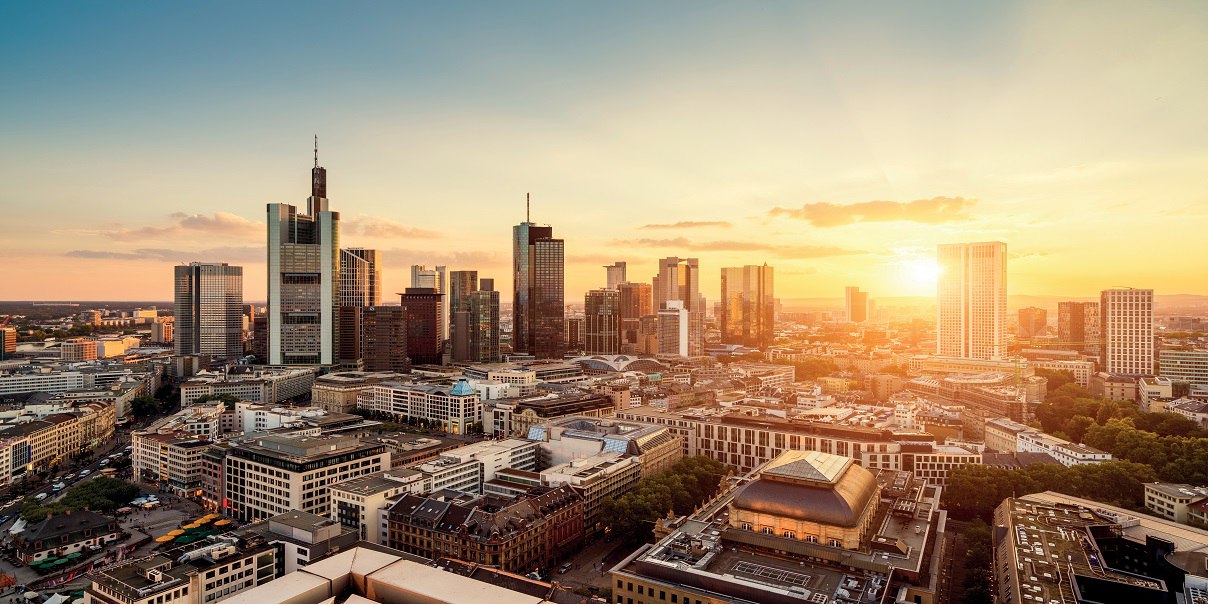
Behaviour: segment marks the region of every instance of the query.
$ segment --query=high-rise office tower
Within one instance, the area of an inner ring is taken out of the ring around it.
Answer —
[[[722,343],[736,344],[763,349],[771,345],[774,338],[775,299],[774,294],[774,268],[765,264],[761,266],[751,265],[721,269],[721,298],[720,323]]]
[[[404,373],[409,372],[410,368],[407,346],[406,309],[401,306],[341,306],[340,311],[340,322],[341,330],[339,358],[341,365],[359,368],[366,371],[386,371]]]
[[[584,343],[585,322],[585,318],[580,316],[565,317],[566,332],[567,336],[566,345],[567,350],[581,351]]]
[[[699,260],[695,258],[682,259],[675,257],[659,259],[659,272],[653,279],[653,287],[654,305],[656,310],[666,308],[668,302],[678,300],[683,302],[683,308],[688,314],[688,343],[687,356],[698,356],[703,354],[704,338],[705,301],[699,290]]]
[[[0,327],[0,360],[6,360],[10,358],[16,353],[17,343],[17,331],[15,327]]]
[[[585,320],[583,353],[589,355],[614,355],[620,353],[620,292],[615,289],[599,289],[590,291],[585,294]]]
[[[442,341],[440,337],[440,322],[443,307],[442,300],[444,296],[433,288],[407,288],[401,296],[401,302],[405,310],[405,319],[407,326],[407,352],[413,365],[430,364],[440,365],[443,360]]]
[[[1007,285],[1006,261],[1007,257],[1006,244],[1001,242],[946,244],[938,246],[937,259],[941,270],[937,291],[937,352],[939,356],[989,360],[1002,360],[1006,353],[1005,337]]]
[[[552,227],[535,225],[526,211],[526,221],[513,227],[513,270],[514,286],[513,309],[513,350],[518,353],[526,353],[538,358],[559,358],[563,356],[567,342],[564,287],[565,253],[564,240],[553,238]]]
[[[1098,355],[1101,338],[1101,330],[1099,302],[1084,302],[1067,301],[1058,303],[1058,339],[1060,347],[1076,350],[1090,354]]]
[[[664,355],[689,356],[690,341],[689,324],[690,320],[689,312],[684,308],[683,300],[667,300],[657,314],[657,353]]]
[[[208,355],[223,359],[236,359],[243,355],[242,267],[219,263],[193,263],[175,266],[174,345],[176,355]]]
[[[478,290],[470,294],[468,303],[469,327],[469,352],[467,360],[483,363],[494,363],[500,361],[500,297],[494,286],[494,280],[483,278]]]
[[[616,290],[623,283],[627,282],[626,273],[626,262],[622,261],[618,261],[611,265],[605,265],[606,273],[606,288]]]
[[[1022,339],[1029,339],[1043,335],[1047,326],[1047,310],[1037,307],[1027,307],[1018,310],[1018,323],[1017,338]]]
[[[338,362],[338,318],[340,274],[339,213],[328,210],[325,169],[318,165],[316,144],[315,164],[312,170],[311,191],[305,213],[300,213],[295,206],[278,203],[267,204],[268,243],[267,248],[268,313],[267,336],[267,363],[277,365],[330,365]]]
[[[448,336],[453,360],[458,361],[468,360],[470,332],[469,296],[478,290],[478,280],[477,271],[451,271],[449,275],[449,289],[447,306],[449,310],[449,332]]]
[[[1154,293],[1152,289],[1113,288],[1101,292],[1100,309],[1102,353],[1101,365],[1106,373],[1136,376],[1154,376],[1154,330],[1153,309]]]
[[[422,265],[412,265],[411,288],[430,288],[442,295],[440,313],[440,319],[438,327],[438,337],[442,342],[449,338],[448,322],[449,318],[449,300],[447,295],[449,290],[448,273],[445,266],[437,266],[430,270]]]
[[[381,306],[381,268],[378,250],[362,248],[346,248],[340,250],[340,306]]]
[[[849,322],[862,323],[868,320],[868,292],[861,292],[859,287],[851,286],[845,287],[845,301],[846,317]]]
[[[643,283],[621,283],[619,287],[620,313],[620,327],[622,334],[622,352],[631,354],[640,352],[637,345],[639,341],[638,336],[641,317],[654,314],[651,284]]]

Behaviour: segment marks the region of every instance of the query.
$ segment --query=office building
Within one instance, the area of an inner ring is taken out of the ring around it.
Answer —
[[[443,363],[443,341],[441,327],[441,317],[444,296],[434,288],[410,287],[401,296],[401,302],[405,312],[405,320],[407,332],[406,349],[412,365],[420,365],[429,364],[438,365]]]
[[[1101,365],[1106,373],[1113,375],[1140,376],[1152,376],[1155,368],[1153,302],[1154,294],[1152,289],[1115,288],[1101,291],[1100,310],[1102,349]]]
[[[690,313],[684,308],[682,300],[668,300],[657,314],[657,353],[661,355],[673,355],[683,357],[689,356],[690,348]]]
[[[470,335],[472,331],[469,304],[470,296],[478,290],[478,278],[477,271],[453,271],[450,273],[448,302],[449,316],[449,342],[452,359],[456,361],[464,361],[469,360]]]
[[[1202,390],[1208,390],[1208,349],[1178,348],[1163,348],[1159,353],[1159,375],[1172,380],[1187,382],[1193,389]]]
[[[1005,330],[1007,291],[1007,249],[1005,243],[997,242],[946,244],[938,246],[937,259],[941,271],[938,283],[936,339],[938,356],[994,360],[1000,360],[1006,356]]]
[[[329,486],[361,476],[390,468],[389,454],[381,443],[363,443],[354,438],[331,436],[265,436],[255,440],[232,445],[224,459],[225,505],[224,513],[244,522],[258,521],[295,510],[330,517]]]
[[[150,341],[155,343],[166,344],[170,344],[174,342],[174,328],[175,324],[174,317],[159,317],[152,323],[151,328]]]
[[[4,360],[8,359],[15,354],[17,346],[17,330],[13,327],[0,327],[0,360]]]
[[[308,394],[314,382],[316,372],[309,368],[285,369],[254,369],[246,366],[220,373],[205,371],[198,372],[180,385],[181,407],[192,405],[200,397],[230,395],[240,400],[271,404],[281,402]]]
[[[207,355],[222,359],[237,359],[243,355],[242,319],[242,267],[219,263],[195,263],[175,266],[175,302],[174,306],[175,334],[175,351],[177,355]]]
[[[359,248],[346,248],[340,250],[340,306],[344,307],[351,306],[356,307],[377,306],[381,305],[382,295],[382,277],[379,251],[373,249]]]
[[[681,308],[687,312],[688,347],[683,356],[698,356],[703,354],[704,346],[704,331],[705,301],[700,292],[699,260],[695,258],[682,259],[675,257],[659,259],[659,272],[653,279],[652,289],[655,312],[669,307],[668,303],[672,301],[682,301]]]
[[[437,337],[442,344],[448,338],[449,330],[448,326],[449,316],[449,299],[447,295],[449,290],[448,272],[446,266],[439,266],[429,269],[423,265],[412,265],[411,270],[411,288],[429,288],[442,295],[438,308],[439,317]]]
[[[402,384],[395,382],[384,382],[368,387],[359,394],[358,409],[383,413],[402,419],[424,420],[444,431],[455,434],[466,434],[472,425],[482,420],[482,403],[476,391],[463,379],[450,386],[423,384]]]
[[[620,292],[614,289],[589,290],[585,295],[584,342],[582,349],[585,355],[611,355],[620,353]]]
[[[89,361],[97,359],[97,344],[96,340],[84,338],[74,338],[63,342],[60,347],[61,359],[65,362],[70,362]]]
[[[763,350],[772,344],[774,337],[775,304],[774,289],[774,268],[765,264],[761,266],[753,265],[721,269],[721,292],[720,329],[723,343],[738,344]]]
[[[626,262],[622,261],[618,261],[610,265],[605,265],[606,273],[606,289],[614,290],[619,289],[620,285],[627,282],[626,271]]]
[[[465,360],[480,363],[496,363],[500,361],[500,295],[494,286],[494,279],[481,279],[479,290],[470,294],[468,302],[468,312],[467,323],[469,327],[467,356]]]
[[[410,370],[406,313],[407,309],[401,306],[341,306],[340,311],[340,323],[341,331],[339,360],[342,365],[353,367],[369,372],[392,372],[405,373]]]
[[[623,352],[630,354],[638,352],[638,335],[641,317],[654,315],[651,283],[623,283],[618,286],[620,299],[620,316]]]
[[[518,353],[531,355],[536,358],[561,358],[566,349],[567,341],[565,311],[564,273],[565,269],[565,247],[563,239],[554,239],[552,226],[539,226],[532,222],[526,212],[526,221],[513,227],[513,271],[514,283],[512,337],[513,350]]]
[[[1082,302],[1067,301],[1058,303],[1058,345],[1063,348],[1085,352],[1089,354],[1098,354],[1101,337],[1100,307],[1098,302]]]
[[[868,319],[868,292],[861,292],[859,287],[853,286],[849,286],[845,288],[845,316],[848,322],[863,323]]]
[[[1018,310],[1018,320],[1017,339],[1030,339],[1044,335],[1047,327],[1047,310],[1036,307],[1026,307]]]
[[[311,191],[304,214],[293,205],[274,203],[267,205],[268,243],[267,273],[268,281],[267,363],[274,365],[334,365],[338,360],[338,316],[340,281],[339,213],[328,210],[325,169],[318,165],[316,144],[316,161],[312,170]]]

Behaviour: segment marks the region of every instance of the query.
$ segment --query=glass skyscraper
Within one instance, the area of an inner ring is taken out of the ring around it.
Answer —
[[[177,355],[208,355],[223,359],[237,359],[244,354],[242,327],[242,267],[219,263],[193,263],[175,266],[175,296],[174,308],[175,322],[174,347]]]

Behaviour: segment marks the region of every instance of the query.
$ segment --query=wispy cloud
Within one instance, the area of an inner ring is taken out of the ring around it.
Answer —
[[[716,227],[717,228],[727,228],[732,227],[732,223],[725,221],[681,221],[676,223],[656,224],[647,224],[638,228],[645,229],[671,229]]]
[[[443,237],[441,233],[434,231],[405,225],[388,219],[366,216],[364,215],[342,220],[340,226],[342,234],[391,239],[396,238],[423,239],[434,239]]]
[[[78,235],[96,235],[115,240],[160,240],[193,234],[199,235],[220,236],[236,239],[249,239],[262,238],[266,235],[264,223],[250,220],[238,215],[224,212],[218,212],[211,214],[189,214],[178,212],[169,216],[175,223],[162,226],[148,226],[132,229],[125,227],[116,227],[104,229],[60,229],[51,232],[55,234]]]
[[[143,248],[125,251],[79,249],[67,251],[64,256],[75,258],[140,261],[180,262],[184,263],[197,261],[208,262],[263,262],[267,258],[264,247],[246,246],[229,246],[195,250],[184,250],[161,248]]]
[[[771,216],[786,216],[807,221],[818,227],[835,227],[861,222],[878,222],[907,221],[928,224],[938,224],[968,220],[972,217],[967,213],[977,200],[960,197],[935,197],[906,202],[888,201],[871,201],[845,205],[822,202],[804,204],[800,209],[775,207],[767,213]]]
[[[779,245],[770,243],[729,240],[699,241],[681,237],[666,239],[655,239],[647,238],[624,240],[615,240],[609,243],[615,246],[659,248],[670,248],[694,251],[766,252],[781,258],[804,259],[863,254],[867,252],[830,246],[790,245]]]

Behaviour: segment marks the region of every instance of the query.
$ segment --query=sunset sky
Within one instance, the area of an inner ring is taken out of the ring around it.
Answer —
[[[406,288],[411,263],[479,270],[510,297],[510,229],[524,217],[525,192],[532,192],[534,217],[567,241],[567,302],[604,283],[603,264],[625,259],[631,280],[649,281],[660,256],[701,257],[704,295],[715,300],[721,266],[770,263],[780,298],[841,296],[844,285],[860,285],[874,296],[932,295],[934,246],[940,242],[1002,240],[1010,245],[1010,294],[1087,296],[1110,286],[1153,287],[1159,294],[1208,293],[1208,2],[709,3],[693,2],[271,3],[7,3],[0,11],[0,209],[0,300],[170,300],[174,263],[223,260],[245,266],[245,300],[265,299],[265,203],[306,204],[313,135],[317,132],[332,208],[342,214],[341,245],[383,249],[387,292]]]

